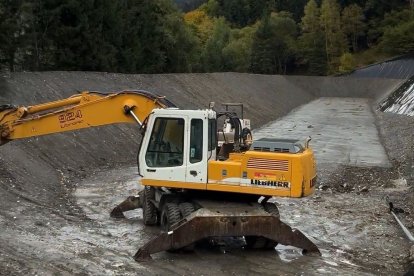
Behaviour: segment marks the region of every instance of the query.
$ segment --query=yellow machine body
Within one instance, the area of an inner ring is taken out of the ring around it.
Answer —
[[[280,139],[260,139],[261,141],[254,141],[250,149],[246,149],[235,152],[233,145],[225,156],[219,157],[220,148],[218,144],[210,134],[218,132],[215,127],[211,127],[211,121],[216,121],[216,112],[209,110],[202,110],[156,109],[151,114],[148,121],[147,132],[143,139],[139,156],[139,170],[142,176],[142,184],[147,186],[203,190],[271,196],[296,197],[308,196],[313,193],[316,177],[316,167],[313,152],[308,145],[304,146],[296,140]],[[258,143],[259,147],[254,146]]]
[[[313,152],[309,147],[304,152],[296,154],[248,151],[244,153],[231,153],[229,159],[224,161],[208,161],[208,182],[204,184],[187,182],[160,180],[146,178],[142,179],[142,183],[147,186],[163,186],[172,188],[176,188],[232,192],[268,196],[291,197],[303,197],[308,196],[314,193],[316,178],[316,167]]]
[[[295,154],[285,153],[261,152],[250,150],[244,153],[232,153],[227,161],[210,161],[208,166],[209,176],[207,188],[209,190],[236,192],[273,196],[296,197],[308,196],[314,192],[314,187],[316,176],[316,168],[312,150],[308,148],[304,152]]]

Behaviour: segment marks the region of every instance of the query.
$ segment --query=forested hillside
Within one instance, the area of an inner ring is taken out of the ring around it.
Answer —
[[[58,0],[0,0],[0,61],[2,68],[12,71],[35,70],[84,70],[135,73],[202,72],[232,71],[271,74],[296,74],[323,75],[349,71],[357,67],[390,57],[411,52],[414,48],[414,0],[289,0],[212,0],[206,1],[172,0]]]

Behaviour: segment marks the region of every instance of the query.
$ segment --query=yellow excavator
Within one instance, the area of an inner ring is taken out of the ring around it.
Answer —
[[[112,210],[111,217],[123,217],[123,212],[136,208],[143,208],[143,220],[145,225],[160,225],[162,230],[160,234],[141,247],[134,257],[137,261],[149,259],[151,254],[166,250],[172,251],[193,249],[195,243],[201,240],[229,237],[242,237],[246,248],[274,249],[278,243],[302,248],[304,252],[320,254],[318,247],[302,233],[280,221],[278,207],[267,200],[274,196],[300,198],[314,193],[316,177],[316,167],[313,153],[308,138],[303,144],[297,140],[264,138],[254,141],[250,129],[250,121],[228,110],[216,112],[212,104],[205,110],[181,110],[164,97],[140,90],[105,94],[97,92],[83,92],[61,100],[26,107],[6,105],[0,106],[0,146],[12,140],[118,123],[137,123],[143,135],[138,154],[138,169],[143,188],[138,196],[131,196]]]

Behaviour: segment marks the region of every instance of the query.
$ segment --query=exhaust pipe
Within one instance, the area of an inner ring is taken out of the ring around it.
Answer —
[[[309,148],[309,144],[312,139],[311,136],[308,136],[305,141],[305,145],[304,143],[305,147],[305,149]]]

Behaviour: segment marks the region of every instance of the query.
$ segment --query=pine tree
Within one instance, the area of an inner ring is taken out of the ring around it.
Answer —
[[[273,61],[272,53],[273,49],[271,41],[272,35],[272,31],[270,23],[270,14],[268,14],[263,17],[259,26],[255,34],[254,41],[252,47],[252,52],[251,71],[254,73],[271,74],[275,71]]]
[[[193,34],[185,23],[182,15],[170,1],[166,0],[126,0],[126,5],[123,9],[123,29],[121,57],[122,71],[127,72],[153,73],[168,72],[181,72],[190,70],[190,65],[193,54],[193,49],[196,42]]]
[[[251,24],[255,23],[263,14],[265,10],[273,10],[275,5],[274,0],[209,0],[205,7],[209,15],[215,17],[223,17],[233,26],[240,27],[244,27]]]
[[[17,63],[18,65],[24,57],[24,48],[25,50],[29,38],[28,33],[29,23],[32,17],[32,11],[30,3],[23,0],[0,0],[0,57],[1,63],[7,64],[10,71],[14,71]]]
[[[304,60],[308,67],[307,72],[312,75],[322,75],[326,74],[326,69],[327,63],[326,56],[324,51],[325,47],[323,34],[320,22],[320,11],[315,0],[310,0],[307,4],[304,9],[304,15],[301,22],[302,34],[299,40],[300,52]]]
[[[304,13],[304,7],[306,6],[307,0],[274,0],[275,2],[276,10],[279,11],[285,11],[290,12],[295,20],[296,21],[300,21],[301,17],[303,17]]]
[[[346,46],[346,41],[345,36],[341,28],[340,8],[336,0],[323,0],[321,7],[321,24],[324,36],[325,41],[325,45],[326,57],[328,65],[328,73],[335,73],[338,69],[340,56],[342,55]]]
[[[254,73],[275,74],[286,74],[293,63],[296,52],[295,41],[297,34],[297,27],[295,22],[288,13],[277,13],[265,15],[257,29],[252,47],[252,56],[251,69]]]
[[[202,59],[205,71],[210,72],[226,71],[227,65],[223,52],[229,41],[230,37],[230,28],[226,22],[224,18],[219,18],[216,22],[212,36],[208,39],[204,48],[202,55]]]
[[[227,61],[228,67],[231,71],[242,72],[248,72],[250,66],[252,49],[253,39],[255,33],[257,29],[257,25],[253,25],[239,29],[234,29],[231,31],[230,40],[226,47],[223,50],[223,54],[226,61]]]
[[[365,19],[362,8],[356,4],[352,4],[352,5],[345,7],[342,12],[342,21],[343,29],[344,33],[348,36],[351,42],[352,48],[355,53],[358,49],[358,39],[365,34],[366,25],[364,22]]]
[[[190,28],[184,21],[182,15],[169,0],[121,0],[117,1],[107,0],[84,1],[78,0],[15,0],[0,0],[0,41],[0,57],[4,58],[3,63],[9,63],[12,71],[17,63],[23,70],[89,70],[98,71],[154,73],[159,72],[182,72],[191,70],[196,42],[194,35]]]
[[[404,21],[400,22],[394,26],[389,26],[385,29],[384,34],[378,47],[383,50],[386,54],[395,55],[409,54],[413,52],[414,46],[414,11],[411,11],[411,14],[406,17]]]
[[[34,17],[30,24],[30,28],[28,32],[30,36],[29,49],[25,58],[25,65],[28,69],[35,70],[96,70],[117,71],[118,67],[117,53],[120,42],[121,28],[119,20],[121,18],[119,14],[118,1],[105,0],[87,1],[70,0],[62,1],[54,1],[50,0],[36,1],[30,0],[33,4],[33,11]]]
[[[308,33],[313,33],[318,32],[321,30],[320,25],[320,11],[317,4],[314,0],[309,0],[309,1],[304,8],[304,15],[302,18],[301,23],[302,31]]]

